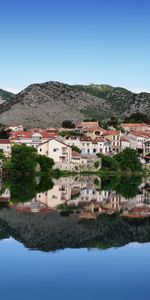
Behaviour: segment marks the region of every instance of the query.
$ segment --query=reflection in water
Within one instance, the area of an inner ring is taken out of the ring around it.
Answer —
[[[118,179],[114,178],[104,179],[94,176],[86,177],[77,176],[73,177],[54,179],[42,179],[42,183],[39,179],[22,179],[22,181],[5,183],[1,188],[1,193],[0,200],[2,207],[8,205],[0,210],[0,235],[1,239],[11,236],[25,244],[28,248],[39,249],[45,251],[49,251],[69,247],[78,247],[85,246],[90,248],[92,247],[105,248],[113,246],[120,246],[133,241],[144,242],[150,241],[150,184],[148,179],[142,181],[140,177],[132,178],[122,178]]]

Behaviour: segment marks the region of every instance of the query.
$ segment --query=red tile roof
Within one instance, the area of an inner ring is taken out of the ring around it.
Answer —
[[[131,127],[129,128],[138,127],[143,127],[147,126],[150,127],[150,125],[149,125],[145,123],[139,123],[141,124],[135,123],[123,123],[122,122],[121,127]]]
[[[104,134],[102,135],[120,135],[120,131],[116,130],[106,130]]]
[[[8,139],[0,139],[0,144],[10,144],[10,140]]]
[[[130,142],[128,138],[126,137],[122,137],[120,140],[124,142]]]

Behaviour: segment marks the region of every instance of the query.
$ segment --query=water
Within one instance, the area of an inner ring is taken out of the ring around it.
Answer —
[[[88,178],[62,179],[55,180],[48,191],[37,192],[37,187],[41,183],[37,180],[34,198],[28,199],[28,193],[24,194],[22,204],[20,200],[20,186],[11,184],[3,189],[0,199],[1,203],[0,218],[0,264],[1,270],[0,283],[1,299],[12,300],[18,300],[69,299],[107,299],[116,300],[129,299],[145,300],[150,299],[150,252],[149,179],[123,180],[124,186],[117,180],[111,179],[99,180],[99,178],[87,177]],[[95,211],[91,212],[91,203],[93,203]],[[129,189],[125,186],[127,182],[131,184]],[[97,206],[101,207],[103,211],[97,211]],[[122,193],[118,193],[118,186]],[[126,216],[122,215],[125,211]]]

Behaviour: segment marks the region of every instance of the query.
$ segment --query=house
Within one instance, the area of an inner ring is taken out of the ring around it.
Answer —
[[[146,156],[150,156],[150,139],[149,139],[145,141],[144,140],[143,147],[143,155]]]
[[[86,128],[84,129],[83,132],[86,136],[91,138],[92,139],[96,139],[100,137],[101,136],[106,133],[106,130],[101,127],[97,126],[98,127]]]
[[[12,153],[11,147],[11,143],[9,139],[0,139],[0,151],[4,153],[3,154],[6,156],[4,157],[11,157],[11,151]]]
[[[19,132],[24,130],[23,126],[21,125],[12,125],[14,126],[10,126],[9,129],[14,132]]]
[[[97,150],[97,142],[93,141],[92,140],[90,137],[86,137],[85,135],[85,137],[81,137],[80,140],[80,146],[81,154],[86,154],[90,155],[91,154],[95,154],[96,156]]]
[[[51,138],[55,138],[57,134],[56,132],[47,130],[43,131],[44,130],[35,130],[37,131],[32,130],[32,131],[13,132],[12,131],[10,138],[11,144],[23,144],[27,146],[35,147],[35,149],[37,145],[49,140]]]
[[[75,146],[79,148],[80,148],[80,137],[76,136],[67,136],[63,138],[62,137],[62,141],[69,146]]]
[[[69,163],[71,160],[72,151],[71,147],[70,147],[66,144],[61,141],[54,138],[52,138],[36,146],[38,154],[44,155],[48,157],[53,159],[55,163]]]
[[[109,139],[102,137],[100,137],[95,140],[97,143],[97,153],[101,153],[107,155],[111,154],[112,152],[112,143]]]
[[[84,128],[90,128],[99,127],[99,123],[96,121],[85,121],[77,123],[75,128],[76,128],[77,131],[82,132]]]
[[[109,140],[111,142],[112,146],[112,152],[115,154],[120,152],[121,148],[120,140],[121,136],[121,132],[116,130],[107,130],[105,134],[103,136]]]
[[[137,150],[139,153],[143,154],[144,150],[144,145],[145,141],[147,141],[149,136],[148,134],[142,131],[134,131],[130,133],[127,136],[127,137],[130,142],[130,148]]]
[[[121,151],[125,150],[126,148],[130,148],[130,140],[125,136],[123,137],[121,137],[120,140],[120,145]]]

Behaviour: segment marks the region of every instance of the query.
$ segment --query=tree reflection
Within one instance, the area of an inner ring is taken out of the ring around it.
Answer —
[[[131,177],[125,176],[117,178],[116,177],[102,178],[102,190],[113,190],[117,192],[119,194],[126,198],[132,198],[136,196],[139,192],[139,186],[142,182],[142,177],[140,176],[133,176]]]
[[[30,176],[25,176],[23,177],[15,177],[8,180],[7,179],[7,183],[4,184],[6,185],[10,188],[11,196],[11,201],[15,203],[22,202],[26,202],[32,199],[36,196],[37,193],[46,191],[50,189],[52,189],[53,185],[52,179],[49,177],[41,177],[39,183],[37,182],[37,178],[33,176],[29,177]]]

